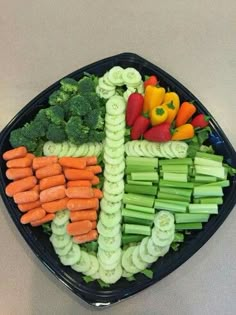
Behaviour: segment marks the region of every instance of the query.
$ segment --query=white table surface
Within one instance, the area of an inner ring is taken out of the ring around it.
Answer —
[[[235,126],[236,108],[236,39],[236,4],[235,0],[215,1],[204,0],[196,1],[185,0],[147,1],[82,0],[60,1],[0,0],[1,9],[0,26],[0,131],[23,106],[49,85],[63,76],[85,65],[105,57],[127,51],[137,53],[164,69],[181,82],[201,100],[222,127],[232,144],[236,148],[236,130]],[[127,300],[101,311],[88,306],[72,293],[51,274],[34,255],[17,230],[0,199],[0,315],[77,314],[130,314],[193,315],[201,314],[230,315],[236,314],[236,207],[214,236],[196,254],[177,270],[160,282]]]

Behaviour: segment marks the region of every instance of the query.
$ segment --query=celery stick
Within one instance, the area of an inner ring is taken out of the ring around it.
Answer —
[[[160,187],[159,190],[161,192],[167,193],[173,195],[178,195],[186,197],[191,197],[192,191],[192,189],[177,188],[167,187]]]
[[[177,159],[170,159],[168,160],[164,159],[166,160],[162,159],[164,160],[159,160],[159,164],[160,166],[165,165],[179,165],[183,164],[192,165],[193,162],[191,158],[182,158]]]
[[[157,192],[157,187],[155,186],[148,186],[142,185],[144,186],[139,185],[135,185],[125,184],[125,192],[130,193],[142,194],[147,195],[151,195],[155,196]]]
[[[139,211],[147,213],[155,213],[155,209],[150,207],[145,207],[136,205],[126,204],[126,209],[131,210]]]
[[[184,234],[183,233],[175,232],[174,238],[173,242],[183,242],[184,240]]]
[[[195,165],[195,168],[196,174],[208,175],[218,177],[216,178],[224,179],[225,177],[225,170],[223,166],[216,166],[212,167],[200,165]]]
[[[194,203],[207,204],[216,204],[220,205],[223,204],[223,198],[221,197],[204,197],[206,198],[202,198],[194,199]]]
[[[152,221],[154,220],[154,214],[147,213],[133,210],[129,210],[125,208],[123,208],[122,211],[122,216],[134,218],[136,218]]]
[[[127,178],[127,183],[130,184],[148,186],[152,186],[152,182],[144,181],[135,181],[128,179]]]
[[[204,158],[206,159],[210,159],[214,161],[222,162],[223,160],[223,156],[221,155],[217,155],[209,153],[203,152],[198,152],[200,151],[196,152],[196,157]]]
[[[127,234],[132,234],[149,235],[147,236],[151,235],[151,228],[148,226],[132,224],[124,224],[124,233]]]
[[[162,202],[166,202],[171,204],[175,204],[185,206],[187,207],[189,203],[190,202],[184,201],[171,200],[167,199],[155,199]]]
[[[187,197],[179,195],[171,195],[171,194],[159,191],[157,194],[157,197],[161,199],[166,199],[181,201],[188,201],[186,202],[190,201],[190,197]]]
[[[139,157],[126,156],[126,165],[134,165],[139,166],[148,165],[153,167],[151,168],[157,168],[158,166],[158,158]]]
[[[189,213],[197,213],[202,214],[200,213],[211,214],[218,214],[218,208],[217,204],[206,204],[200,203],[202,204],[189,204],[188,209],[189,209]]]
[[[230,185],[230,181],[228,180],[222,180],[224,181],[219,181],[206,184],[203,186],[215,186],[224,187],[228,187]]]
[[[163,175],[163,180],[171,181],[175,181],[186,182],[188,181],[188,175],[186,174],[178,173],[174,173],[164,172]]]
[[[169,181],[161,179],[160,178],[159,185],[161,187],[166,187],[183,188],[193,188],[194,186],[195,185],[191,182],[185,182],[173,181]]]
[[[198,197],[221,197],[223,196],[223,192],[222,187],[216,186],[212,186],[203,185],[195,187],[194,187],[193,191],[193,195],[195,198]]]
[[[154,207],[159,210],[165,210],[175,212],[186,212],[187,208],[187,205],[173,203],[169,202],[172,200],[165,201],[159,200],[161,199],[156,199],[155,202]]]
[[[205,214],[181,213],[176,213],[175,215],[175,219],[176,223],[191,223],[206,222],[208,221],[210,216],[209,214]]]
[[[137,180],[142,181],[140,180],[147,181],[158,181],[159,177],[157,172],[132,172],[131,175],[131,179],[133,180]]]
[[[202,229],[202,223],[178,223],[180,224],[175,224],[175,228],[177,231],[180,230],[195,230]]]
[[[152,226],[153,222],[153,221],[141,219],[139,218],[127,217],[123,217],[123,222],[125,223],[134,224],[138,224],[143,225]]]
[[[217,167],[222,167],[222,162],[209,159],[199,157],[195,157],[194,159],[194,163],[195,165],[199,165],[212,167],[219,166]]]
[[[122,237],[122,244],[124,245],[130,243],[134,243],[139,242],[146,236],[141,235],[123,234]]]
[[[213,176],[203,175],[195,175],[194,180],[196,182],[208,182],[206,183],[212,182],[216,182],[217,180],[217,178]]]
[[[177,165],[171,165],[165,164],[167,165],[163,165],[161,168],[164,174],[165,172],[170,173],[185,173],[187,174],[189,170],[189,168],[187,164],[181,165],[183,164]]]
[[[128,194],[124,194],[123,201],[124,204],[129,204],[142,206],[146,207],[150,207],[152,208],[154,204],[154,197],[152,196],[136,194],[130,193],[126,193]]]
[[[153,166],[147,165],[127,165],[125,169],[125,173],[128,174],[130,174],[134,172],[141,172],[139,171],[146,172],[155,172],[155,168]]]

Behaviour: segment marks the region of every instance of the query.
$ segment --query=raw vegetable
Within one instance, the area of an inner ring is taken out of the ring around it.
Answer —
[[[143,84],[144,86],[145,89],[148,85],[155,86],[157,85],[159,80],[158,79],[155,75],[152,75],[146,79]]]
[[[192,124],[194,128],[203,128],[209,125],[209,121],[210,117],[203,114],[199,114],[193,118],[191,122],[191,124]]]
[[[171,140],[184,140],[193,138],[195,133],[194,131],[194,127],[190,124],[183,124],[181,125],[175,129],[172,135]]]
[[[153,108],[150,113],[150,118],[152,126],[159,125],[165,121],[166,121],[168,116],[168,112],[166,108],[162,106],[158,106],[158,107]]]
[[[193,104],[189,102],[183,102],[180,107],[177,114],[175,121],[176,128],[177,127],[181,126],[185,124],[189,121],[189,120],[194,114],[197,110],[196,106]]]
[[[164,99],[164,103],[167,104],[171,104],[175,107],[176,113],[176,115],[178,111],[180,106],[180,100],[178,94],[174,92],[168,91],[165,94]]]
[[[170,139],[172,138],[170,129],[171,127],[170,123],[166,122],[163,122],[162,124],[155,126],[151,128],[144,133],[144,138],[147,140],[157,142],[164,142],[172,140]]]
[[[140,115],[135,121],[132,127],[130,136],[132,140],[136,140],[140,138],[145,133],[149,126],[150,122],[149,118],[145,115]]]
[[[144,99],[144,104],[143,111],[144,113],[151,112],[152,109],[162,104],[164,99],[165,91],[166,90],[162,87],[159,87],[148,85],[145,90]]]
[[[133,93],[129,96],[126,109],[126,125],[132,127],[135,122],[136,119],[142,114],[143,108],[144,99],[142,95],[138,93]]]

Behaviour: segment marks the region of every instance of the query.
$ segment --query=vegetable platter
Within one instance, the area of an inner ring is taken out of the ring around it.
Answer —
[[[229,215],[236,202],[236,180],[235,176],[236,154],[228,139],[212,116],[196,97],[174,78],[155,65],[133,53],[123,53],[96,62],[65,76],[38,95],[17,114],[2,131],[0,136],[1,172],[1,195],[7,210],[16,226],[32,250],[47,268],[72,291],[89,304],[99,307],[108,306],[135,294],[159,281],[180,266],[205,244]]]

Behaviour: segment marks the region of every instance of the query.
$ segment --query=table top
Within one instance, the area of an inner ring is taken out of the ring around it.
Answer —
[[[35,96],[56,80],[83,66],[103,58],[122,52],[135,52],[167,71],[189,89],[208,109],[219,123],[234,147],[236,149],[236,131],[235,126],[236,108],[235,104],[236,96],[236,43],[235,39],[236,27],[236,2],[232,0],[221,1],[200,0],[195,2],[186,0],[146,1],[94,1],[90,0],[52,1],[43,0],[35,2],[29,0],[15,1],[0,1],[2,8],[0,35],[1,40],[0,61],[0,130],[12,119],[17,112]],[[125,301],[103,310],[102,314],[160,314],[165,315],[180,314],[184,315],[207,314],[236,314],[236,249],[236,207],[230,215],[212,238],[190,259],[174,272],[160,282]],[[19,233],[8,215],[2,200],[0,200],[0,267],[0,314],[9,315],[68,314],[93,314],[102,312],[87,305],[72,293],[47,270],[32,252]]]

